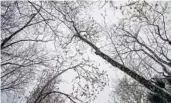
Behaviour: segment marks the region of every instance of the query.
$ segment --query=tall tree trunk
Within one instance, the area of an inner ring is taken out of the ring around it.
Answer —
[[[138,74],[125,66],[114,60],[104,53],[100,51],[98,47],[91,42],[81,36],[74,24],[73,25],[73,26],[77,34],[77,37],[81,39],[79,40],[81,40],[90,46],[95,50],[95,54],[100,56],[101,57],[113,66],[118,68],[122,71],[130,76],[144,86],[151,91],[160,95],[160,97],[162,97],[163,99],[163,97],[171,101],[171,94],[170,94],[166,91],[165,91],[161,88],[151,82]]]

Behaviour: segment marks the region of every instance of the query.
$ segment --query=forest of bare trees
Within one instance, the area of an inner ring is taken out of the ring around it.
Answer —
[[[78,0],[76,1],[1,1],[1,98],[6,98],[1,102],[8,103],[81,103],[90,103],[97,99],[98,94],[102,92],[106,86],[113,84],[111,94],[110,93],[111,100],[108,100],[112,103],[171,103],[171,97],[171,27],[171,1],[156,1],[152,2],[143,0],[118,2],[120,1],[94,1]],[[108,75],[108,68],[113,70],[117,69],[124,73],[123,79],[117,80],[120,81],[116,83],[110,79],[116,79],[114,75],[118,73],[114,71]],[[71,91],[69,92],[64,91],[63,85],[71,86]],[[70,79],[70,83],[65,83],[67,78]],[[96,16],[99,12],[100,16]]]

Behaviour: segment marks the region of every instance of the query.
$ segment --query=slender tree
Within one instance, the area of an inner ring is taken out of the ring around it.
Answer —
[[[170,16],[170,2],[158,2],[132,1],[116,7],[114,2],[105,2],[101,9],[109,4],[112,9],[121,11],[123,18],[117,23],[109,27],[105,21],[106,14],[104,17],[104,24],[102,25],[97,23],[91,16],[85,11],[100,2],[90,2],[82,0],[80,1],[62,1],[34,2],[30,1],[26,2],[2,2],[2,12],[1,16],[2,24],[1,28],[2,32],[1,39],[1,65],[2,69],[1,84],[1,91],[17,90],[30,82],[30,77],[34,77],[35,71],[49,68],[49,73],[45,76],[42,75],[44,83],[39,83],[32,92],[29,97],[31,101],[36,103],[45,102],[50,98],[67,97],[73,102],[73,97],[83,97],[90,100],[94,99],[95,95],[107,85],[107,80],[105,76],[105,71],[101,71],[98,66],[96,66],[94,62],[90,62],[90,57],[84,56],[89,54],[87,51],[95,52],[91,54],[101,57],[104,61],[128,75],[134,79],[143,86],[147,88],[152,93],[157,94],[160,98],[164,98],[169,102],[171,99],[171,95],[167,90],[150,80],[155,75],[161,75],[165,77],[170,77],[171,73],[170,72],[171,63],[170,52],[171,36],[169,35],[170,31],[170,21],[168,17]],[[60,75],[66,72],[67,68],[71,68],[76,73],[75,82],[72,95],[66,94],[59,91],[60,90],[54,87]],[[50,73],[51,70],[56,70],[53,68],[57,68],[58,72]],[[73,67],[80,63],[84,62],[76,68],[72,68]],[[44,41],[46,46],[47,50],[43,50],[45,49],[43,45]],[[60,102],[64,102],[62,98]]]
[[[94,42],[93,39],[95,40],[98,32],[98,27],[95,22],[94,25],[91,26],[91,29],[87,29],[90,28],[87,24],[83,22],[78,20],[79,13],[78,10],[79,7],[77,6],[73,6],[72,3],[65,2],[64,10],[62,10],[56,6],[54,2],[52,2],[51,5],[59,12],[63,15],[63,23],[67,25],[70,30],[72,31],[73,35],[73,37],[79,38],[82,41],[88,45],[93,49],[94,49],[95,54],[101,57],[113,66],[119,68],[119,69],[133,78],[141,84],[147,88],[151,91],[160,95],[160,97],[164,97],[169,100],[171,99],[171,97],[170,93],[169,93],[150,81],[149,80],[138,73],[130,67],[128,67],[122,63],[120,63],[105,53],[100,50],[101,49],[97,47]],[[140,42],[139,39],[140,38],[141,39],[139,35],[142,27],[143,26],[138,23],[144,23],[144,19],[139,19],[141,20],[143,20],[136,24],[141,26],[139,27],[141,28],[135,28],[135,31],[130,30],[128,29],[133,29],[129,26],[130,22],[129,21],[127,26],[126,24],[127,22],[120,23],[121,27],[115,28],[121,30],[121,34],[120,31],[119,31],[114,34],[117,34],[126,35],[127,38],[124,39],[127,39],[128,41],[130,36],[133,39],[129,39],[134,41],[130,42],[131,43],[137,43],[136,45],[140,45],[141,49],[140,47],[140,51],[142,51],[150,58],[156,62],[162,67],[163,71],[169,75],[171,75],[168,73],[170,73],[166,67],[170,68],[170,64],[169,60],[170,60],[164,53],[163,56],[164,60],[157,55],[154,50],[153,50],[146,45],[141,42],[146,42],[144,41]],[[151,8],[151,6],[145,7],[149,4],[148,3],[143,1],[144,2],[138,2],[134,5],[137,6],[141,6],[139,7],[135,7],[135,9],[140,9],[142,10],[137,10],[138,13],[142,15],[138,16],[135,15],[135,17],[144,17],[147,23],[151,23],[152,22],[154,23],[153,20],[149,20],[145,18],[148,18],[143,15],[145,14],[141,12],[145,11],[143,9],[143,7],[146,11],[149,7],[149,9],[152,9],[153,5]],[[158,33],[154,35],[161,37],[159,36],[161,35],[159,31],[157,32],[155,28],[154,30]],[[151,25],[155,27],[157,26],[155,24],[148,24],[150,27]],[[170,46],[169,41],[171,40],[167,39],[168,40],[163,42],[167,42]],[[133,47],[138,47],[133,44],[132,48]],[[139,50],[132,50],[136,52],[139,51]],[[91,21],[87,23],[93,23],[93,21]],[[122,40],[123,42],[120,43],[124,44],[122,43],[127,40]],[[167,35],[166,32],[164,32],[164,35]],[[154,11],[154,13],[159,13],[155,11]],[[123,36],[121,39],[123,39],[125,38]],[[155,20],[157,19],[153,18],[151,18]],[[85,35],[87,36],[83,36],[83,34]],[[129,8],[132,9],[132,7]],[[130,18],[127,19],[130,20]],[[163,20],[162,23],[164,23]],[[169,37],[167,36],[166,36],[167,38]],[[85,38],[88,37],[90,38]]]

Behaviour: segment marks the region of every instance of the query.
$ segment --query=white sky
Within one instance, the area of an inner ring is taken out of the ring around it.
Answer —
[[[103,16],[101,15],[105,15],[105,10],[106,12],[106,22],[108,25],[112,25],[112,24],[116,23],[121,16],[121,15],[120,11],[113,11],[113,8],[110,8],[109,6],[101,8],[98,7],[98,5],[95,5],[92,7],[87,11],[96,21],[97,22],[102,25],[104,22]],[[112,67],[111,65],[106,63],[102,58],[93,54],[91,53],[93,52],[91,52],[87,53],[91,59],[92,59],[98,63],[96,64],[100,63],[101,70],[102,69],[103,69],[107,70],[108,76],[109,74],[109,79],[114,79],[112,78],[116,79],[116,81],[120,78],[122,78],[123,74],[121,71],[116,68]],[[108,102],[110,98],[109,94],[111,93],[112,87],[111,85],[107,86],[106,85],[105,89],[101,92],[100,93],[95,100],[90,103],[108,103]],[[67,83],[62,85],[63,90],[62,91],[66,92],[71,91],[71,85],[70,87],[69,83]],[[71,77],[69,76],[71,76],[69,72],[64,74],[63,75],[64,78],[67,82]],[[124,3],[123,1],[120,3]],[[117,82],[116,83],[117,85]]]
[[[105,14],[104,12],[105,10],[107,15],[106,18],[106,22],[109,26],[110,25],[118,21],[119,20],[117,19],[122,17],[120,11],[116,10],[115,9],[115,13],[112,8],[106,7],[99,9],[96,4],[95,6],[94,6],[88,11],[87,11],[99,24],[103,24],[103,16],[101,16]],[[105,63],[103,59],[89,52],[89,53],[86,54],[90,56],[91,56],[92,59],[98,63],[100,63],[101,67],[102,70],[103,68],[107,70],[107,74],[108,73],[110,78],[109,79],[115,78],[116,80],[120,78],[122,78],[123,74],[123,73],[116,68],[112,67],[108,64]],[[110,86],[106,86],[104,90],[101,92],[100,93],[94,101],[90,103],[108,103],[108,101],[110,97],[109,95],[111,91],[112,90],[111,85]],[[68,93],[66,92],[71,92],[72,88],[72,86],[71,86],[69,81],[71,81],[73,76],[71,72],[68,72],[62,75],[62,77],[66,77],[64,79],[65,83],[61,85],[62,88],[61,89],[62,91]],[[2,99],[2,103],[6,103],[4,101],[5,97],[1,98]],[[124,0],[120,0],[123,2],[119,2],[119,3],[123,3],[126,1]],[[118,1],[116,2],[118,3]]]
[[[104,11],[106,11],[107,16],[106,17],[106,22],[109,26],[110,25],[114,23],[117,22],[117,18],[119,18],[121,16],[119,12],[115,11],[115,14],[113,10],[114,9],[108,8],[110,7],[98,8],[98,5],[96,5],[92,7],[93,8],[87,11],[96,21],[97,22],[100,24],[103,24],[103,20],[104,20],[102,15],[105,15]],[[108,64],[106,64],[106,63],[102,58],[97,56],[93,54],[91,53],[93,52],[90,52],[86,54],[88,55],[95,61],[101,65],[101,69],[103,69],[107,70],[107,74],[108,73],[110,78],[108,79],[113,78],[117,78],[115,79],[122,77],[122,73],[117,69],[115,67],[115,69]],[[66,78],[63,78],[65,82],[65,83],[60,86],[62,87],[60,87],[62,91],[66,93],[71,92],[72,92],[72,87],[70,82],[68,81],[71,81],[73,76],[71,72],[72,71],[70,71],[65,73],[61,76]],[[100,93],[95,100],[90,103],[107,103],[110,97],[109,96],[110,91],[111,93],[111,88],[110,86],[106,86],[104,90],[101,92]],[[10,101],[10,99],[7,101],[6,102],[7,98],[4,95],[1,102],[4,103],[11,103],[15,101]],[[8,97],[9,99],[9,96]]]

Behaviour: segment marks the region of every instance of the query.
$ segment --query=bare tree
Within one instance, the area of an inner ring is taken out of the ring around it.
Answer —
[[[120,23],[116,26],[115,27],[114,25],[109,34],[111,39],[114,43],[113,43],[116,48],[118,60],[119,60],[123,63],[122,64],[126,65],[131,68],[133,68],[132,70],[137,72],[139,75],[143,76],[148,79],[153,78],[153,76],[157,74],[158,75],[164,76],[164,78],[170,78],[170,72],[171,74],[170,67],[170,38],[169,33],[170,31],[169,24],[165,22],[169,22],[168,18],[170,14],[170,2],[161,2],[149,3],[145,1],[141,2],[134,2],[134,5],[128,6],[128,5],[122,8],[128,10],[123,10],[123,13],[124,17]],[[159,92],[155,92],[156,94],[160,94]],[[170,94],[167,88],[166,91]],[[158,86],[157,84],[154,85]]]
[[[2,59],[1,63],[2,69],[2,86],[1,90],[8,90],[12,88],[16,89],[21,83],[21,86],[30,79],[30,76],[34,74],[34,68],[48,67],[49,68],[60,67],[52,64],[59,60],[60,62],[61,58],[53,59],[59,52],[60,56],[64,55],[67,57],[63,60],[70,59],[66,62],[67,66],[62,64],[61,72],[56,72],[51,76],[45,76],[44,79],[45,83],[36,85],[37,87],[30,96],[33,100],[32,102],[38,103],[43,101],[44,102],[50,98],[55,96],[51,94],[57,94],[56,97],[61,97],[57,95],[61,94],[58,89],[53,91],[58,75],[69,68],[77,64],[80,60],[84,62],[83,65],[79,65],[79,68],[75,69],[74,70],[77,75],[75,79],[76,83],[72,96],[75,97],[81,96],[92,100],[97,93],[107,85],[107,80],[105,77],[105,71],[100,71],[96,65],[88,59],[86,59],[85,53],[88,49],[114,67],[116,67],[134,79],[139,83],[151,91],[157,94],[162,98],[171,99],[171,94],[166,90],[154,83],[150,80],[154,74],[160,74],[167,77],[170,77],[170,69],[171,65],[170,61],[170,37],[169,33],[170,31],[169,24],[167,24],[170,11],[169,12],[168,2],[147,3],[146,1],[138,1],[123,5],[120,9],[123,13],[124,17],[119,24],[113,25],[110,29],[105,27],[107,25],[100,25],[93,19],[84,12],[92,2],[89,2],[83,1],[65,1],[57,2],[53,1],[45,2],[39,1],[41,2],[2,2],[2,24],[1,49]],[[53,53],[45,56],[40,43],[52,40],[53,46],[54,49]],[[100,47],[104,42],[110,43],[112,47],[106,46],[107,50]],[[36,92],[36,98],[32,98]],[[64,96],[70,98],[68,94]],[[53,55],[55,50],[57,54]],[[75,56],[70,56],[75,53]],[[47,89],[49,92],[45,93]],[[104,40],[102,44],[101,40]],[[105,41],[106,38],[109,39]]]
[[[41,47],[44,47],[47,42],[51,41],[51,38],[48,37],[42,33],[37,29],[42,29],[42,26],[44,26],[43,22],[51,20],[49,19],[40,19],[38,15],[37,14],[41,11],[41,7],[40,7],[37,12],[34,8],[33,10],[32,7],[29,3],[20,1],[14,1],[16,2],[8,1],[2,1],[1,4],[1,28],[2,32],[1,39],[1,65],[2,69],[1,74],[1,91],[4,95],[5,92],[8,95],[13,95],[13,93],[17,93],[15,95],[19,92],[19,94],[24,95],[24,90],[26,90],[30,83],[30,82],[34,81],[36,75],[39,71],[45,67],[47,67],[51,68],[51,63],[53,59],[53,57],[49,57],[49,54]],[[46,30],[44,30],[45,34]]]
[[[100,92],[107,83],[105,83],[106,79],[104,71],[99,70],[97,66],[93,64],[89,60],[82,57],[82,53],[77,50],[78,52],[74,55],[67,50],[69,44],[72,40],[66,36],[62,34],[61,30],[57,30],[59,25],[61,24],[60,15],[56,11],[57,17],[53,16],[52,7],[48,8],[50,6],[48,2],[27,2],[17,1],[13,2],[9,1],[5,1],[1,3],[2,7],[1,21],[2,19],[1,52],[2,56],[1,57],[2,61],[1,62],[2,71],[1,80],[1,91],[10,94],[10,91],[16,92],[22,90],[26,90],[28,85],[33,83],[31,81],[37,81],[36,86],[32,91],[29,97],[27,102],[30,103],[55,102],[65,102],[64,98],[68,98],[70,101],[75,103],[75,99],[80,102],[82,101],[76,97],[83,97],[87,99],[87,101],[94,99],[94,96]],[[61,82],[57,80],[61,77],[59,76],[72,69],[76,74],[74,87],[73,93],[69,94],[61,92],[57,86]],[[53,52],[50,52],[44,48],[50,41],[50,45],[53,44]],[[60,7],[65,6],[62,2],[56,2]],[[57,24],[49,25],[53,23],[51,21],[55,22]],[[76,59],[82,58],[80,62]],[[47,70],[46,73],[42,70]],[[38,81],[33,79],[37,79],[38,77]],[[24,94],[24,91],[20,92]],[[96,89],[96,91],[92,90]]]
[[[2,2],[1,5],[2,10],[1,17],[2,22],[1,23],[1,27],[2,32],[1,39],[1,68],[2,66],[1,78],[2,82],[1,83],[1,91],[5,91],[19,89],[27,83],[31,78],[36,70],[37,65],[45,65],[46,63],[44,62],[48,61],[48,59],[42,51],[41,49],[38,49],[38,42],[46,42],[48,41],[39,38],[39,35],[35,35],[33,36],[32,37],[31,32],[29,36],[24,30],[30,26],[34,20],[37,14],[40,10],[40,8],[38,12],[34,12],[34,11],[29,14],[26,13],[28,13],[25,9],[25,17],[24,14],[23,13],[23,9],[18,7],[18,2]],[[27,4],[21,2],[20,6],[21,5],[25,5]],[[24,17],[20,19],[20,17],[24,16]]]
[[[146,88],[145,88],[137,82],[134,80],[130,78],[125,76],[125,77],[120,80],[115,89],[115,86],[112,87],[114,87],[110,95],[111,99],[111,103],[148,103],[147,96],[148,93]],[[113,81],[112,83],[116,85],[115,81],[114,83]]]
[[[63,16],[63,23],[67,25],[67,26],[72,32],[74,37],[78,38],[82,41],[87,44],[92,48],[94,49],[96,55],[100,56],[101,57],[113,66],[118,68],[122,71],[130,76],[136,80],[151,91],[157,93],[162,97],[164,97],[170,100],[171,96],[169,93],[153,83],[146,78],[145,79],[144,75],[138,74],[141,72],[136,72],[134,68],[131,64],[132,63],[127,61],[131,59],[129,59],[122,57],[122,61],[123,59],[130,65],[125,65],[125,63],[124,62],[120,63],[100,50],[95,44],[95,40],[99,38],[95,37],[98,36],[97,34],[99,30],[98,27],[95,22],[94,22],[90,20],[88,23],[95,23],[91,27],[83,21],[79,20],[79,13],[77,5],[76,7],[70,4],[73,4],[71,3],[65,2],[64,10],[59,9],[61,8],[56,8],[58,12],[60,12]],[[131,45],[131,47],[136,48],[136,47],[140,49],[136,50],[138,49],[131,50],[126,48],[126,50],[132,51],[137,53],[139,51],[150,58],[159,64],[167,75],[171,75],[168,73],[170,73],[168,69],[170,66],[169,58],[163,53],[169,53],[163,51],[162,54],[155,53],[157,48],[153,49],[152,49],[145,44],[142,44],[146,41],[139,41],[142,40],[141,36],[139,35],[140,31],[140,29],[142,26],[141,24],[137,23],[135,30],[128,30],[131,29],[131,25],[133,25],[129,22],[125,22],[123,19],[122,21],[119,26],[118,25],[116,29],[113,29],[114,33],[112,33],[112,36],[116,34],[119,39],[126,39],[124,40],[120,40],[122,45],[117,46],[120,49],[124,49],[120,46],[124,45],[124,47],[130,47],[127,45]],[[139,8],[137,7],[134,9],[140,9],[142,10],[137,10],[137,12],[142,13],[143,12],[142,8],[144,7],[144,3],[147,3],[145,2],[137,2],[136,6],[140,6]],[[149,20],[145,18],[146,22],[149,23],[149,21],[153,21],[154,20]],[[114,36],[116,39],[112,39],[113,41],[117,43],[117,38]],[[161,47],[163,50],[165,46],[159,46],[162,52]],[[130,56],[135,62],[137,60],[132,58],[135,58],[131,57],[132,53],[131,52]],[[144,67],[148,69],[148,68],[150,68],[145,66],[149,66],[147,63]],[[52,5],[55,9],[55,3],[52,3]],[[144,19],[143,18],[140,22],[144,23]],[[154,35],[159,36],[160,36],[159,32],[156,32],[159,33]],[[139,55],[142,56],[142,54],[138,54],[135,57],[139,56]],[[137,29],[137,25],[140,25],[140,28],[138,28]],[[159,58],[161,57],[158,55],[163,55],[163,57]],[[144,18],[144,15],[139,16]],[[170,41],[168,36],[165,36],[169,39],[167,40]],[[168,46],[166,48],[167,52],[169,49],[167,48]],[[155,18],[151,18],[155,20],[157,19]],[[127,26],[126,23],[130,23]],[[128,44],[129,42],[134,44]],[[140,60],[144,60],[141,57]],[[121,56],[122,53],[120,52],[119,52]],[[159,13],[155,11],[154,13]],[[132,41],[127,41],[129,40],[134,40]],[[156,43],[159,44],[163,44],[161,43]],[[155,38],[153,39],[157,41]],[[125,41],[125,45],[123,44]],[[123,56],[125,56],[125,54],[122,55]],[[133,7],[129,8],[132,9],[132,8]],[[147,10],[147,9],[148,8],[144,9]],[[130,20],[130,18],[127,19]],[[154,23],[153,26],[155,26]],[[124,51],[125,50],[121,51],[124,52]],[[170,45],[169,43],[167,44]],[[155,66],[157,65],[156,63]]]
[[[149,91],[137,82],[132,79],[125,76],[125,78],[124,76],[121,80],[120,79],[118,84],[116,84],[116,81],[111,82],[116,85],[113,86],[113,89],[110,95],[111,99],[110,103],[168,103],[171,101],[167,101],[164,97],[162,98],[156,93],[151,92]],[[156,76],[150,80],[155,83],[155,84],[163,89],[164,89],[170,92],[170,87],[169,78],[162,78],[158,76]]]

